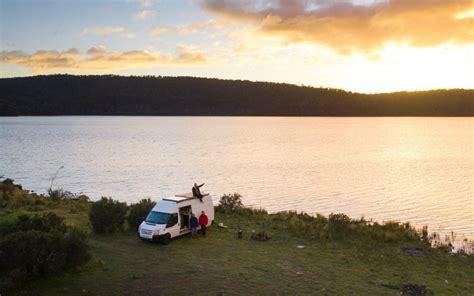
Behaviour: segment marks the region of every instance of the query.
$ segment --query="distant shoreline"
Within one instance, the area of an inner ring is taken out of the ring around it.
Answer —
[[[474,117],[474,89],[458,89],[368,94],[363,94],[328,88],[318,88],[278,83],[186,77],[130,77],[110,75],[96,76],[51,75],[17,78],[0,78],[0,116],[232,116],[307,117]]]

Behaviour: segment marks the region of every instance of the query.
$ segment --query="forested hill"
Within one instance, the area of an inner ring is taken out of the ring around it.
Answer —
[[[51,75],[31,77],[0,79],[0,115],[6,116],[25,115],[253,115],[284,116],[474,116],[474,90],[440,90],[416,92],[404,92],[368,95],[332,89],[305,87],[286,84],[184,77],[147,77],[93,76]]]

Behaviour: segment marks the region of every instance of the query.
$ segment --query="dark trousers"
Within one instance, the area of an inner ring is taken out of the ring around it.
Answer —
[[[206,226],[205,225],[201,225],[201,232],[202,236],[206,236]]]

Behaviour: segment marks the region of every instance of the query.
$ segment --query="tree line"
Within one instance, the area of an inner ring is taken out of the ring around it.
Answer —
[[[474,89],[459,89],[385,93],[379,94],[363,94],[328,88],[318,88],[280,83],[256,82],[241,80],[227,80],[208,78],[182,77],[95,75],[78,76],[72,75],[48,75],[42,76],[11,78],[0,78],[0,116],[39,115],[152,115],[231,116],[474,116]]]

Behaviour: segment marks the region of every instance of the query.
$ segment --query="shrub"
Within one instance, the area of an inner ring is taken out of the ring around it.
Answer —
[[[70,228],[66,234],[64,238],[64,248],[66,252],[66,268],[77,266],[89,260],[90,256],[89,251],[89,246],[87,242],[87,237],[85,233],[75,228]]]
[[[156,204],[156,203],[152,201],[148,198],[149,199],[142,199],[139,203],[133,204],[130,207],[130,211],[128,216],[127,219],[129,227],[133,230],[136,230],[140,224]]]
[[[17,222],[18,218],[17,215],[11,214],[5,214],[1,216],[0,217],[0,237],[2,237],[10,233],[17,231]]]
[[[233,211],[238,208],[242,208],[243,204],[241,200],[241,196],[238,192],[233,194],[224,194],[220,199],[219,204],[216,208],[217,211],[226,213],[229,212]]]
[[[125,219],[127,212],[127,204],[108,198],[102,197],[102,199],[92,204],[89,213],[89,219],[92,225],[93,231],[97,233],[113,233],[119,230],[123,230]]]
[[[75,200],[79,198],[73,193],[62,189],[58,189],[54,190],[50,189],[48,191],[49,196],[48,196],[50,200],[57,202],[64,200]],[[81,197],[83,196],[82,194]]]
[[[85,262],[90,258],[89,249],[86,239],[86,235],[78,230],[66,226],[62,218],[52,213],[48,213],[43,215],[36,215],[32,216],[22,215],[17,218],[14,230],[5,235],[0,241],[0,291],[5,291],[14,288],[27,280],[46,276],[58,273],[69,268],[74,267]]]
[[[65,223],[63,218],[53,213],[49,212],[41,215],[36,215],[32,216],[28,215],[19,215],[17,223],[17,230],[22,231],[35,230],[45,232],[56,232],[65,233],[68,229]]]
[[[43,197],[23,190],[23,189],[20,185],[14,184],[13,180],[8,178],[0,182],[0,208],[5,208],[16,209],[21,207],[30,206],[35,207],[44,204]]]
[[[352,230],[350,226],[351,224],[351,219],[346,215],[342,213],[338,213],[338,214],[331,213],[329,216],[328,221],[328,227],[332,237],[334,238],[338,238],[344,237],[346,233],[347,235]]]

